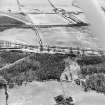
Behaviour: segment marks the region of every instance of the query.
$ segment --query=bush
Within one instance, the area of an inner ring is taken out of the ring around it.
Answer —
[[[92,65],[101,63],[105,62],[105,57],[103,56],[84,56],[79,59],[77,60],[79,61],[77,61],[79,65]]]
[[[0,71],[0,75],[2,75],[9,83],[12,79],[13,83],[18,83],[16,84],[21,85],[22,82],[26,81],[30,82],[34,80],[38,80],[41,81],[46,80],[55,79],[59,80],[60,78],[60,76],[63,71],[65,67],[64,61],[63,59],[68,56],[67,55],[59,54],[32,54],[28,56],[23,60],[20,60],[20,61],[14,64],[9,68],[6,68]]]
[[[97,73],[99,74],[94,74],[90,76],[89,77],[86,81],[87,88],[89,88],[98,92],[102,92],[105,93],[105,74],[101,73]]]
[[[7,51],[3,50],[5,51],[0,52],[0,62],[1,60],[0,64],[0,68],[6,65],[7,64],[13,63],[14,62],[18,60],[27,56],[28,54],[29,53],[25,53],[21,51],[14,51],[16,50],[11,51]]]
[[[88,75],[91,75],[95,73],[105,73],[105,63],[101,63],[101,64],[94,65],[90,65],[84,66],[81,68],[81,73],[83,76],[84,77]]]
[[[67,56],[63,55],[57,54],[52,55],[48,54],[44,54],[38,57],[42,57],[40,58],[42,59],[39,58],[38,61],[40,61],[40,68],[36,73],[38,77],[39,80],[45,80],[54,79],[58,79],[59,81],[60,77],[60,76],[63,71],[65,67],[63,59]]]

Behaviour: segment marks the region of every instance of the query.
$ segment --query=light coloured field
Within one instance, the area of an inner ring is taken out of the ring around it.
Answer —
[[[50,46],[66,46],[71,47],[92,48],[98,48],[98,40],[94,37],[93,37],[94,35],[88,31],[88,28],[90,27],[73,27],[75,28],[67,27],[60,27],[58,28],[50,28],[38,29],[40,35],[42,39],[44,44],[46,45],[46,43]],[[32,30],[28,29],[19,29],[13,28],[15,29],[10,29],[3,31],[5,32],[0,32],[0,39],[3,40],[13,41],[16,42],[29,44],[34,45],[39,44],[34,32]],[[31,14],[30,16],[33,21],[35,25],[63,25],[68,24],[68,21],[66,20],[62,17],[58,15],[46,14],[48,15],[42,14],[36,15]],[[26,6],[23,8],[29,8],[31,7],[35,9],[39,9],[44,12],[52,12],[52,10],[53,8],[49,5],[48,0],[43,0],[42,2],[35,0],[29,1],[23,0],[20,2]],[[68,11],[78,11],[78,9],[71,6],[72,2],[72,0],[56,0],[51,0],[58,8],[62,8],[67,10]],[[1,6],[3,10],[10,8],[10,5],[8,5],[8,3],[11,4],[12,5],[11,8],[14,7],[16,8],[16,1],[12,0],[6,0],[7,2],[5,3],[5,0],[1,0],[3,2],[0,4],[0,8]],[[85,20],[85,18],[84,14],[81,14],[78,16],[77,17],[83,20]],[[1,16],[0,19],[2,18]],[[3,5],[5,4],[5,6]]]
[[[63,94],[62,88],[60,83],[55,81],[52,81],[48,82],[35,82],[29,83],[26,87],[24,86],[20,87],[16,87],[13,89],[9,90],[9,100],[8,105],[54,105],[55,102],[53,98],[54,97],[58,95]],[[73,97],[75,101],[75,105],[104,105],[105,101],[105,95],[96,93],[94,92],[89,92],[85,93],[82,88],[76,86],[75,84],[71,83],[63,83],[63,87],[66,95],[68,96],[72,96]],[[0,90],[0,105],[5,105],[5,97],[3,93],[3,89],[1,92]]]
[[[44,28],[39,30],[39,34],[42,39],[44,44],[46,45],[46,43],[50,46],[57,46],[74,47],[87,48],[91,48],[95,49],[98,48],[98,43],[94,36],[92,34],[88,34],[88,33],[87,29],[81,29],[84,27],[78,28],[73,28],[69,27],[63,28],[64,27],[60,27],[56,28]],[[3,40],[11,41],[13,42],[24,43],[32,45],[37,45],[39,44],[38,39],[35,34],[31,29],[19,29],[13,28],[15,29],[4,30],[6,31],[0,32],[0,39]],[[86,28],[85,26],[84,28]],[[84,31],[86,32],[83,32]]]

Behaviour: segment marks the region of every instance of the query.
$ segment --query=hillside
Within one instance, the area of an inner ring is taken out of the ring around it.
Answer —
[[[94,92],[90,90],[86,92],[83,91],[84,89],[74,83],[70,82],[63,82],[63,83],[62,87],[60,81],[59,83],[60,76],[63,71],[65,67],[64,59],[68,57],[68,55],[58,54],[50,54],[42,53],[44,54],[32,53],[29,54],[29,53],[13,51],[4,51],[0,53],[0,55],[3,60],[1,60],[2,62],[0,70],[0,76],[3,76],[8,82],[9,87],[8,90],[9,97],[8,102],[9,105],[26,105],[30,104],[32,105],[36,104],[49,105],[53,105],[55,104],[54,97],[55,97],[60,94],[64,94],[63,91],[64,91],[67,96],[71,96],[70,95],[74,98],[75,102],[75,105],[79,105],[83,104],[90,105],[94,104],[97,105],[103,105],[105,96],[99,93]],[[84,57],[78,59],[78,63],[83,67],[81,74],[83,75],[91,73],[90,71],[94,72],[98,71],[99,73],[102,68],[105,73],[105,69],[104,61],[105,61],[104,57],[95,56],[93,57],[88,57],[84,56]],[[0,99],[3,101],[0,101],[0,105],[4,105],[5,101],[4,91],[2,90],[1,89],[0,93],[2,96],[0,94]],[[92,80],[88,80],[88,82],[94,81]],[[100,67],[100,69],[97,69],[95,68]],[[89,72],[85,70],[90,70]],[[91,100],[89,101],[86,100]]]
[[[31,82],[35,80],[41,81],[46,80],[51,80],[49,79],[57,80],[59,81],[61,74],[64,70],[65,68],[65,64],[64,59],[68,57],[68,55],[58,54],[51,54],[41,53],[43,54],[35,53],[29,54],[21,52],[3,52],[5,53],[1,53],[1,58],[3,59],[1,63],[0,75],[2,75],[8,82],[9,83],[15,83],[19,85],[23,85],[21,84],[26,81],[29,82]],[[90,71],[92,72],[96,72],[97,69],[100,72],[105,72],[104,68],[105,66],[104,64],[105,60],[103,57],[100,57],[96,56],[94,57],[83,57],[78,59],[78,62],[81,67],[82,67],[81,71],[82,75],[84,75],[90,73]],[[86,67],[84,66],[87,65]],[[96,68],[99,67],[101,68]],[[7,55],[9,56],[6,56]],[[5,67],[2,67],[3,66]]]
[[[21,51],[9,51],[3,50],[5,51],[0,51],[0,68],[6,65],[14,62],[28,55],[29,54]]]

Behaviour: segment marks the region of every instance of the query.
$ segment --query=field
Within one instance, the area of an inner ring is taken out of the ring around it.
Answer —
[[[35,82],[34,80],[34,82],[27,84],[26,87],[24,85],[20,87],[16,87],[12,89],[9,89],[8,94],[9,92],[9,99],[8,104],[11,105],[53,105],[55,104],[54,97],[56,97],[58,95],[63,94],[62,92],[62,88],[59,82],[55,81],[43,82]],[[70,96],[75,97],[73,98],[75,101],[75,105],[104,105],[105,101],[105,95],[97,93],[91,91],[89,92],[85,92],[79,87],[72,83],[63,83],[64,90],[67,96],[69,95]],[[2,89],[0,92],[1,96],[0,94],[0,105],[5,105],[5,97],[4,92]]]
[[[8,92],[9,96],[8,101],[8,105],[55,105],[54,97],[61,94],[68,96],[72,96],[75,102],[75,105],[104,105],[105,103],[105,58],[103,55],[102,57],[96,56],[92,57],[86,56],[82,57],[77,61],[81,67],[81,71],[80,71],[82,79],[86,79],[85,86],[78,86],[73,82],[62,82],[62,86],[59,80],[61,75],[65,68],[65,64],[64,59],[68,57],[68,55],[58,54],[38,54],[13,51],[0,51],[0,78],[1,76],[7,81],[8,87]],[[100,48],[99,43],[97,39],[90,30],[90,26],[83,26],[79,27],[61,27],[41,28],[37,28],[44,45],[48,44],[50,46],[62,46],[86,48],[90,48],[95,49]],[[3,27],[0,28],[0,40],[4,40],[21,43],[21,42],[30,45],[39,45],[39,41],[37,39],[33,30],[29,29],[20,28],[16,28],[14,25],[18,24],[19,27],[24,24],[13,19],[8,18],[4,16],[0,15],[0,23]],[[58,15],[50,15],[52,14],[44,15],[40,15],[30,14],[31,17],[34,23],[40,25],[52,25],[68,24],[68,22],[62,17]],[[49,4],[47,0],[39,1],[31,0],[26,2],[26,0],[21,1],[25,6],[24,11],[35,11],[32,9],[40,9],[41,12],[52,12],[52,8]],[[65,0],[51,0],[56,7],[65,9],[70,12],[71,11],[78,11],[77,9],[72,7],[71,2],[72,0],[65,2]],[[7,10],[11,8],[13,11],[17,10],[17,3],[13,0],[5,0],[1,0],[0,7],[3,11]],[[2,87],[0,87],[0,105],[5,105],[5,95],[4,91]],[[84,21],[86,21],[84,14],[79,14],[81,15],[76,16]],[[9,26],[6,27],[2,25],[12,25],[11,27]],[[85,93],[84,88],[88,89]]]

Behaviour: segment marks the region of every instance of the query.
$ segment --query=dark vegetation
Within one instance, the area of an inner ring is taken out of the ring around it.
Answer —
[[[92,65],[99,64],[105,62],[105,56],[84,56],[79,59],[78,60],[78,64],[82,66],[87,65]]]
[[[105,62],[102,63],[93,65],[86,65],[81,68],[81,72],[83,76],[84,77],[88,75],[91,75],[95,73],[104,73],[105,75]]]
[[[87,89],[91,90],[89,89],[94,90],[96,90],[94,91],[105,93],[105,57],[103,56],[94,56],[92,57],[84,57],[78,60],[78,62],[81,66],[81,70],[82,78],[84,78],[86,81],[83,85],[85,91],[89,90]]]
[[[0,16],[0,26],[9,25],[22,25],[25,24],[15,19],[7,17],[8,16]]]
[[[14,62],[18,60],[27,56],[29,54],[21,51],[13,51],[15,50],[9,51],[4,51],[6,50],[0,52],[0,68],[6,65],[7,64],[13,63]]]
[[[1,62],[0,63],[0,67],[4,66],[7,64],[15,63],[14,64],[8,68],[5,68],[0,71],[0,75],[8,82],[10,88],[11,88],[15,85],[14,84],[18,85],[22,85],[22,83],[32,82],[34,80],[42,81],[46,80],[55,79],[59,81],[61,73],[62,73],[65,67],[64,60],[66,58],[69,56],[73,56],[72,55],[56,54],[50,54],[42,53],[44,54],[33,53],[31,54],[20,51],[2,51],[4,52],[0,52],[0,58]],[[105,91],[105,85],[103,85],[105,82],[104,73],[105,75],[105,61],[104,56],[84,56],[80,58],[77,61],[81,67],[81,70],[82,78],[86,79],[86,84],[85,82],[84,88],[88,88],[94,90],[102,92]],[[96,84],[98,80],[101,82],[99,82],[100,86]],[[20,62],[13,63],[18,60]],[[98,75],[102,75],[103,76],[98,76]],[[22,59],[22,60],[20,60],[18,59]],[[89,78],[86,77],[88,76]],[[96,87],[94,86],[97,85]],[[21,58],[25,58],[23,59]]]
[[[54,105],[74,105],[73,100],[73,98],[71,96],[66,98],[62,95],[58,95],[60,96],[54,97],[56,104]]]
[[[23,27],[23,28],[27,27],[25,24],[15,19],[5,16],[0,16],[0,32],[4,31],[8,29],[14,28],[17,27],[15,28]]]
[[[63,71],[65,67],[64,61],[63,59],[67,57],[67,55],[59,54],[31,54],[26,57],[18,62],[17,62],[9,68],[5,68],[0,71],[0,75],[2,75],[7,81],[11,88],[13,87],[13,84],[23,85],[21,84],[26,81],[27,82],[32,82],[34,80],[42,81],[45,80],[55,79],[59,80],[60,76]],[[13,59],[11,57],[9,59],[12,59],[11,61],[13,61],[17,60],[17,57],[13,57]],[[17,52],[15,55],[15,52],[13,56],[16,56]],[[21,57],[23,58],[23,56]],[[8,58],[7,60],[8,62]]]
[[[96,73],[91,75],[90,75],[88,79],[86,81],[86,86],[87,90],[90,89],[94,90],[98,92],[104,93],[105,95],[105,74],[103,73]]]

